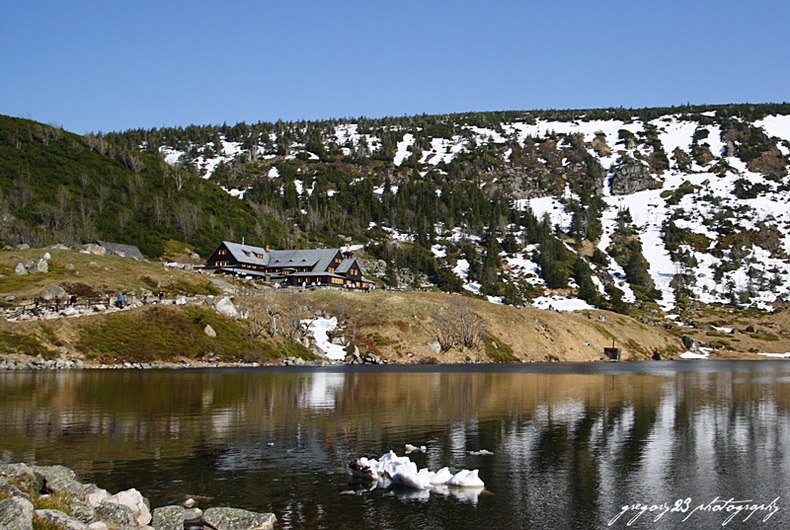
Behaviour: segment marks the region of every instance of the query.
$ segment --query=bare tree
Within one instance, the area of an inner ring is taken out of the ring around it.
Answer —
[[[436,337],[442,351],[446,352],[454,346],[469,348],[475,348],[479,344],[485,329],[485,322],[475,310],[470,300],[462,297],[454,297],[448,305],[442,308],[433,315]]]

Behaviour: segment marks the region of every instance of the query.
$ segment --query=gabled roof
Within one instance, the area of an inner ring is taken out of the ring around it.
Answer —
[[[339,251],[338,249],[308,249],[302,250],[296,249],[294,250],[275,250],[269,252],[269,260],[267,266],[273,268],[298,267],[311,267],[311,271],[321,272],[326,271]]]
[[[221,242],[237,262],[257,265],[269,268],[279,269],[297,267],[310,267],[312,271],[321,272],[325,271],[331,266],[334,259],[339,254],[339,249],[304,249],[282,250],[270,250],[252,245],[240,244],[228,241]]]
[[[356,261],[354,258],[345,258],[341,263],[336,269],[336,272],[342,274],[348,272],[350,268]]]
[[[264,248],[250,245],[245,245],[227,241],[223,241],[222,243],[228,250],[235,259],[239,262],[254,264],[263,266],[267,266],[269,261],[269,255],[270,251],[265,250]],[[257,258],[258,254],[263,258]]]

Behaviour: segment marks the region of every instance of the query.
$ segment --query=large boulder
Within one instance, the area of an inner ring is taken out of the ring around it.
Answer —
[[[138,490],[131,488],[131,489],[120,492],[107,498],[102,502],[102,506],[109,503],[117,504],[127,506],[134,514],[139,526],[144,526],[149,524],[152,518],[149,506],[146,500]]]
[[[229,297],[223,297],[215,302],[214,308],[219,313],[232,318],[238,318],[240,314]]]
[[[33,505],[27,498],[16,496],[0,501],[0,528],[7,530],[32,530],[34,509]]]
[[[61,299],[65,304],[67,292],[61,287],[57,285],[50,285],[41,292],[39,296],[42,300],[49,301],[54,300],[56,297]]]
[[[216,530],[268,530],[273,528],[277,518],[271,513],[258,513],[235,508],[216,507],[207,509],[203,515],[204,528]]]

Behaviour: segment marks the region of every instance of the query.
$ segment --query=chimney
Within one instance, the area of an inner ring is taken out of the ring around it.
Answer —
[[[298,247],[294,245],[293,247],[292,245],[292,250],[298,250]]]
[[[264,248],[265,251],[268,252],[270,248],[269,245],[265,245]]]

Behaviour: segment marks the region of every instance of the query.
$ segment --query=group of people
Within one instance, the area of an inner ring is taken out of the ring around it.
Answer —
[[[119,293],[116,300],[115,306],[120,309],[130,306],[130,302],[128,296],[124,293]],[[164,291],[159,289],[158,298],[158,303],[163,303],[164,299]],[[144,293],[142,301],[143,305],[148,305],[149,301],[149,297],[148,293]]]

